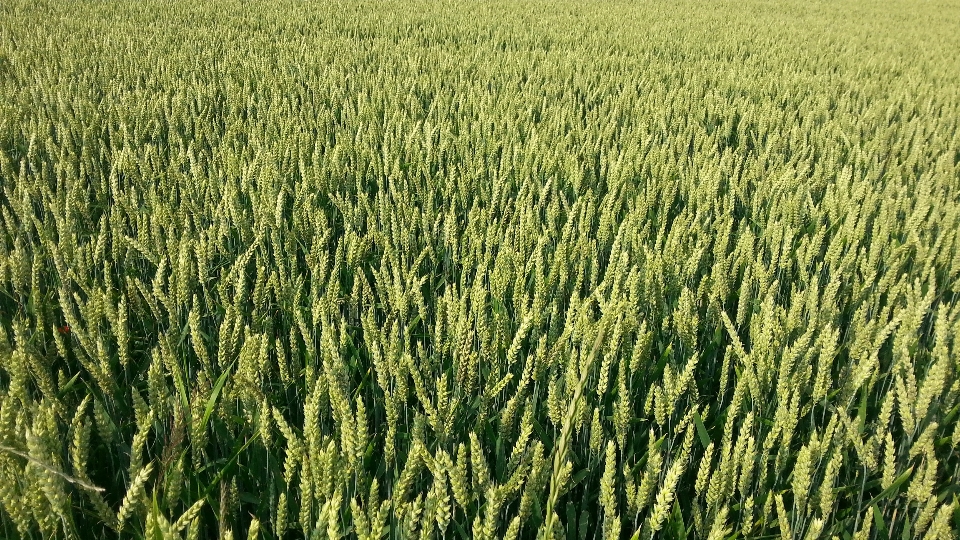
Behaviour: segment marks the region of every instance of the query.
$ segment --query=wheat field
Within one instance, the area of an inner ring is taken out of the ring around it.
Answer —
[[[949,1],[798,1],[348,0],[3,1],[0,5],[0,538],[269,539],[775,539],[956,539],[960,526],[960,3]]]

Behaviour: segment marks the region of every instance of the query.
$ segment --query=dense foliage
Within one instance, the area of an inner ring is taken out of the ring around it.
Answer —
[[[329,2],[4,0],[0,5],[0,536],[7,538],[605,538],[954,538],[960,524],[960,33],[957,2],[856,1],[704,2],[480,1]]]

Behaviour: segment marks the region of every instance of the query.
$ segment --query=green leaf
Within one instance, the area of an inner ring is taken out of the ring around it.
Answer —
[[[220,482],[227,474],[229,470],[236,462],[241,454],[255,441],[259,439],[259,431],[257,431],[241,445],[237,448],[230,459],[226,460],[218,460],[217,464],[222,463],[226,463],[220,469],[214,478],[203,491],[203,498],[207,497],[212,493],[214,489],[218,487]]]
[[[953,514],[954,525],[956,529],[960,530],[960,499],[958,499],[957,495],[954,495],[953,498],[954,513]]]
[[[202,426],[206,427],[208,424],[217,400],[228,377],[233,366],[234,362],[231,362],[220,376],[216,382],[210,396],[207,401],[205,408],[202,422]]]
[[[873,515],[874,522],[879,538],[885,538],[889,537],[889,533],[884,519],[881,512],[875,504],[871,506]]]
[[[654,370],[649,376],[656,377],[662,373],[665,366],[673,351],[672,344],[668,344],[668,345],[663,351],[656,365]]]
[[[575,487],[587,477],[590,471],[588,469],[584,469],[574,475],[569,482],[569,487],[565,490],[568,492]]]
[[[869,502],[867,506],[874,505],[881,500],[896,494],[900,487],[911,475],[913,471],[913,467],[912,466],[895,479],[891,486],[884,490],[876,497]]]
[[[704,449],[708,447],[710,443],[710,438],[706,428],[698,412],[694,410],[694,414],[693,418],[700,441]]]
[[[79,370],[75,375],[60,388],[58,394],[61,397],[65,396],[68,391],[75,385],[80,375]]]
[[[686,540],[687,538],[686,529],[684,525],[682,514],[677,500],[674,501],[673,509],[668,526],[671,531],[674,538],[678,540]]]
[[[576,510],[572,502],[568,501],[566,507],[566,517],[567,521],[566,526],[568,540],[575,540],[576,528]]]

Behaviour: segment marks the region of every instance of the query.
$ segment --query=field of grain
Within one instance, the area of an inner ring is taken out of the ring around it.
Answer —
[[[270,539],[840,539],[954,539],[960,527],[960,5],[957,1],[781,0],[707,1],[221,0],[0,1],[0,538]]]

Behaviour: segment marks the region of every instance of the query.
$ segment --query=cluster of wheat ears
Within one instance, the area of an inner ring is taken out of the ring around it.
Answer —
[[[899,2],[609,2],[540,1],[270,2],[57,2],[13,0],[0,4],[0,536],[7,538],[315,538],[648,539],[652,538],[953,539],[960,525],[960,62],[960,7]]]

